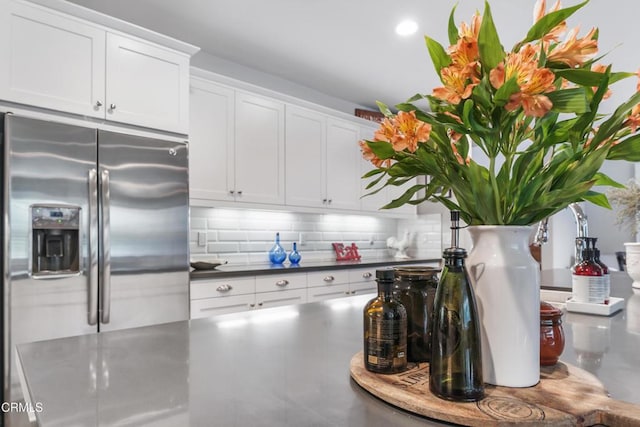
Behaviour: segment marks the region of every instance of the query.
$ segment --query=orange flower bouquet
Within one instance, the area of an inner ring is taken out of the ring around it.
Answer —
[[[397,107],[395,114],[385,104],[377,103],[386,117],[372,141],[359,141],[364,157],[376,167],[362,178],[372,179],[368,186],[372,194],[389,185],[401,185],[418,176],[429,175],[428,183],[413,185],[402,196],[383,207],[392,208],[407,203],[417,204],[427,200],[439,201],[450,209],[460,210],[462,218],[469,224],[526,225],[535,223],[563,209],[573,202],[586,201],[610,208],[606,195],[591,190],[594,185],[621,186],[599,171],[605,159],[640,161],[640,135],[636,132],[640,124],[640,93],[636,93],[609,114],[598,113],[601,102],[609,96],[612,83],[637,74],[611,71],[611,67],[596,63],[598,30],[594,28],[581,37],[577,28],[567,32],[566,19],[588,2],[565,8],[558,2],[548,12],[544,0],[539,0],[534,11],[535,22],[523,39],[508,52],[503,49],[487,2],[483,13],[456,28],[453,9],[449,19],[449,45],[447,49],[431,38],[425,37],[427,48],[442,85],[426,95],[418,94]],[[472,143],[488,157],[488,168],[479,164],[469,156]],[[415,106],[414,101],[428,100],[430,110],[424,111]],[[445,197],[450,189],[455,198]]]

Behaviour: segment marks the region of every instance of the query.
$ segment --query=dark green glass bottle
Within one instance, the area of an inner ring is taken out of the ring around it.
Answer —
[[[406,369],[407,365],[406,345],[407,339],[407,314],[405,309],[393,294],[395,275],[393,268],[376,270],[376,278],[378,285],[378,296],[367,303],[363,311],[364,321],[364,364],[366,369],[373,372],[390,374],[400,372]]]
[[[429,362],[431,353],[431,319],[438,280],[437,274],[441,272],[439,268],[420,266],[403,266],[395,268],[396,280],[395,291],[398,298],[407,311],[407,362]]]
[[[441,398],[456,401],[476,401],[484,398],[484,388],[482,372],[481,338],[475,298],[465,267],[466,251],[458,246],[459,212],[453,211],[451,216],[452,220],[452,247],[444,250],[443,255],[445,263],[435,297],[432,324],[432,348],[429,385],[432,393]]]

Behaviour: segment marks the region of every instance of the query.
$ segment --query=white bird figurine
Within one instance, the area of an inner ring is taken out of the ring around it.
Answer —
[[[410,258],[406,252],[410,245],[411,241],[411,234],[409,231],[405,231],[403,238],[400,240],[393,236],[389,237],[386,242],[387,244],[387,248],[394,249],[396,250],[394,257],[400,259],[406,259]]]

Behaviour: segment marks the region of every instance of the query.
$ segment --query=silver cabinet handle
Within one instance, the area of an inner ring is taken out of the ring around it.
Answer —
[[[238,190],[237,193],[237,194],[241,196],[243,193],[243,191],[242,190]]]
[[[101,171],[100,179],[101,183],[102,221],[102,229],[103,233],[102,240],[102,281],[101,288],[102,292],[101,299],[101,323],[109,323],[110,319],[110,309],[111,285],[110,281],[111,275],[110,233],[110,175],[107,169]]]
[[[325,276],[323,280],[323,281],[327,282],[331,282],[335,280],[335,277],[330,275],[329,276]]]
[[[116,104],[111,103],[109,107],[109,110],[112,111],[116,109]]]
[[[254,306],[255,308],[255,304],[249,304],[249,306],[253,308]]]
[[[258,302],[258,306],[261,306],[259,307],[263,306],[263,304],[261,301],[259,304]]]
[[[332,203],[332,199],[328,199],[328,203],[331,204]]]
[[[322,200],[323,204],[326,204],[328,200],[328,198],[327,200],[326,198]]]
[[[372,277],[372,273],[370,272],[366,272],[362,274],[362,277],[366,279],[368,279]]]
[[[96,101],[95,106],[96,108],[100,108],[103,105],[101,101],[97,100],[99,101]]]
[[[227,292],[233,289],[234,288],[230,285],[228,284],[224,284],[219,286],[215,289],[219,292]]]
[[[89,190],[89,251],[90,255],[89,264],[88,312],[88,325],[96,325],[98,316],[98,232],[97,228],[98,218],[98,206],[97,173],[96,169],[91,169],[88,176]]]
[[[232,195],[236,194],[235,193],[235,191],[233,190],[229,190],[229,194]]]
[[[284,287],[286,286],[290,283],[288,282],[290,281],[282,279],[284,280],[280,280],[275,283],[277,285],[275,286]]]

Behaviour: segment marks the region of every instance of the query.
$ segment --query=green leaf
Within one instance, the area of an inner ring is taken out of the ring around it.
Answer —
[[[561,70],[553,70],[556,76],[562,77],[569,81],[584,86],[598,87],[605,76],[605,73],[592,71],[585,69],[563,69]],[[623,79],[636,76],[636,73],[622,72],[610,73],[609,82],[611,84]]]
[[[637,92],[630,97],[627,101],[619,106],[609,118],[608,120],[601,124],[592,141],[592,142],[596,147],[602,142],[614,135],[619,130],[627,116],[628,112],[637,104],[640,103],[640,92]]]
[[[594,177],[595,181],[594,185],[599,186],[609,186],[617,188],[624,188],[626,187],[622,184],[612,179],[612,178],[601,172],[597,172]]]
[[[439,78],[441,78],[440,73],[442,68],[449,66],[451,63],[451,59],[444,49],[441,44],[425,35],[425,41],[432,61]]]
[[[505,53],[500,41],[491,13],[489,3],[485,0],[485,8],[478,36],[478,44],[480,60],[481,64],[487,69],[493,69],[504,59]]]
[[[393,114],[386,104],[380,101],[376,101],[376,103],[379,109],[379,111],[387,117],[392,116]]]
[[[497,106],[502,106],[506,104],[514,93],[518,92],[519,86],[515,75],[505,82],[496,92],[494,97],[494,101]]]
[[[543,17],[532,26],[528,32],[525,38],[514,47],[513,51],[517,51],[523,45],[531,41],[537,40],[541,38],[558,25],[564,21],[574,13],[588,3],[588,0],[575,6],[562,9],[549,13]]]
[[[385,172],[385,170],[383,169],[374,169],[366,173],[362,176],[362,179],[365,179],[379,174]]]
[[[382,209],[390,209],[399,207],[407,203],[414,197],[415,193],[424,188],[424,185],[418,184],[411,187],[404,192],[399,198],[395,199],[391,202],[383,206]]]
[[[612,209],[612,208],[605,194],[600,193],[593,191],[588,191],[583,197],[583,199],[603,208]]]
[[[636,134],[618,143],[610,148],[607,157],[608,160],[624,160],[634,162],[640,161],[640,134]]]
[[[459,36],[458,28],[456,27],[455,22],[454,16],[456,8],[457,8],[457,3],[452,9],[449,17],[448,26],[448,36],[450,45],[454,45],[457,43]]]
[[[367,144],[371,149],[372,151],[378,158],[383,160],[391,158],[395,155],[395,151],[390,143],[383,141],[368,141]]]
[[[558,90],[544,94],[551,100],[553,104],[552,111],[563,113],[570,113],[581,114],[590,111],[588,100],[586,95],[585,88],[574,88],[570,89]]]

